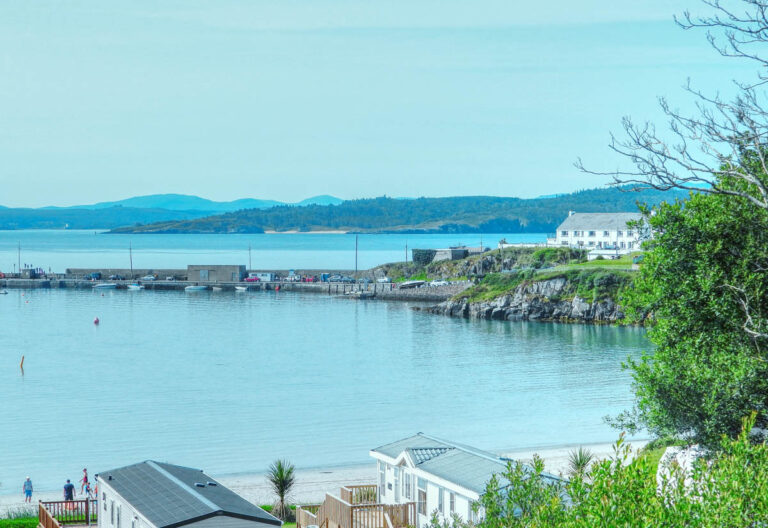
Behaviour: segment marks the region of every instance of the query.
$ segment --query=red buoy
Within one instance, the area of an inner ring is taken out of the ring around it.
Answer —
[[[93,322],[96,325],[98,325],[100,321],[98,317],[96,317]]]

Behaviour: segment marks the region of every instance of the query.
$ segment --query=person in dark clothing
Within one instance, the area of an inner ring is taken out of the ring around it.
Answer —
[[[64,486],[64,500],[67,501],[73,501],[74,499],[75,490],[75,486],[71,483],[69,479],[67,479],[66,483]]]

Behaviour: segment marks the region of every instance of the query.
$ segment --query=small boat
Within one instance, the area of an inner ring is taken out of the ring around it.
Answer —
[[[129,290],[133,290],[133,291],[137,290],[141,290],[145,289],[145,286],[140,284],[135,283],[133,284],[129,284],[125,287]]]
[[[185,287],[185,291],[204,291],[208,290],[208,286],[200,285],[191,285]]]
[[[247,292],[249,289],[249,287],[247,286],[235,286],[235,291],[238,292]]]
[[[223,291],[223,288],[218,286],[214,286],[213,288],[212,286],[212,291],[216,292],[220,292]]]
[[[6,295],[9,293],[5,290],[1,290],[3,291],[0,291],[0,295]]]
[[[116,289],[117,285],[118,284],[112,283],[98,283],[93,286],[94,289],[106,290],[107,289]]]

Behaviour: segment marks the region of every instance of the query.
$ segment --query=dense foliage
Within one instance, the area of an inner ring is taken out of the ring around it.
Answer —
[[[439,198],[397,199],[383,197],[372,199],[349,200],[337,205],[311,205],[304,207],[281,206],[268,209],[252,209],[194,220],[177,222],[167,222],[121,230],[115,232],[209,232],[258,233],[264,230],[287,231],[337,230],[366,232],[445,233],[509,233],[528,232],[533,233],[552,232],[568,214],[569,210],[596,212],[635,211],[637,200],[653,204],[659,203],[662,199],[670,199],[669,195],[656,191],[644,191],[640,193],[627,193],[614,188],[588,190],[547,198],[525,199],[482,196]]]
[[[735,439],[722,438],[716,457],[696,461],[692,471],[685,473],[677,466],[670,466],[657,484],[656,468],[649,458],[639,458],[630,463],[631,452],[621,438],[616,444],[613,457],[593,463],[587,471],[573,475],[570,481],[555,482],[543,471],[544,463],[535,457],[532,467],[510,461],[506,471],[491,480],[477,505],[483,514],[476,528],[526,528],[667,527],[709,528],[766,526],[768,522],[768,445],[751,443],[747,433],[755,423],[753,417],[743,421],[742,433]],[[433,516],[432,528],[442,528],[450,526],[465,528],[469,525],[456,518],[448,522],[441,522]]]
[[[759,424],[765,425],[768,391],[767,336],[756,336],[768,313],[768,211],[750,206],[745,199],[720,195],[693,195],[688,200],[659,206],[649,220],[655,235],[632,290],[627,293],[624,304],[631,318],[646,321],[650,327],[649,336],[657,348],[639,361],[630,363],[634,376],[636,410],[619,418],[622,426],[644,426],[657,435],[673,434],[689,436],[698,441],[712,446],[723,433],[734,437],[739,431],[741,417],[756,409]]]

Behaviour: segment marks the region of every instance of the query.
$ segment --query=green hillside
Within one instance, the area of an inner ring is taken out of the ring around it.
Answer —
[[[338,230],[351,232],[406,233],[533,233],[552,232],[567,215],[569,210],[596,212],[612,212],[635,211],[637,201],[654,204],[682,195],[651,190],[640,192],[627,192],[614,188],[603,188],[550,197],[532,199],[480,196],[437,198],[395,199],[386,197],[345,201],[336,205],[310,205],[302,208],[282,206],[259,210],[253,209],[188,220],[160,222],[141,226],[132,226],[113,230],[112,233],[260,233],[268,230],[281,231],[301,231]]]

